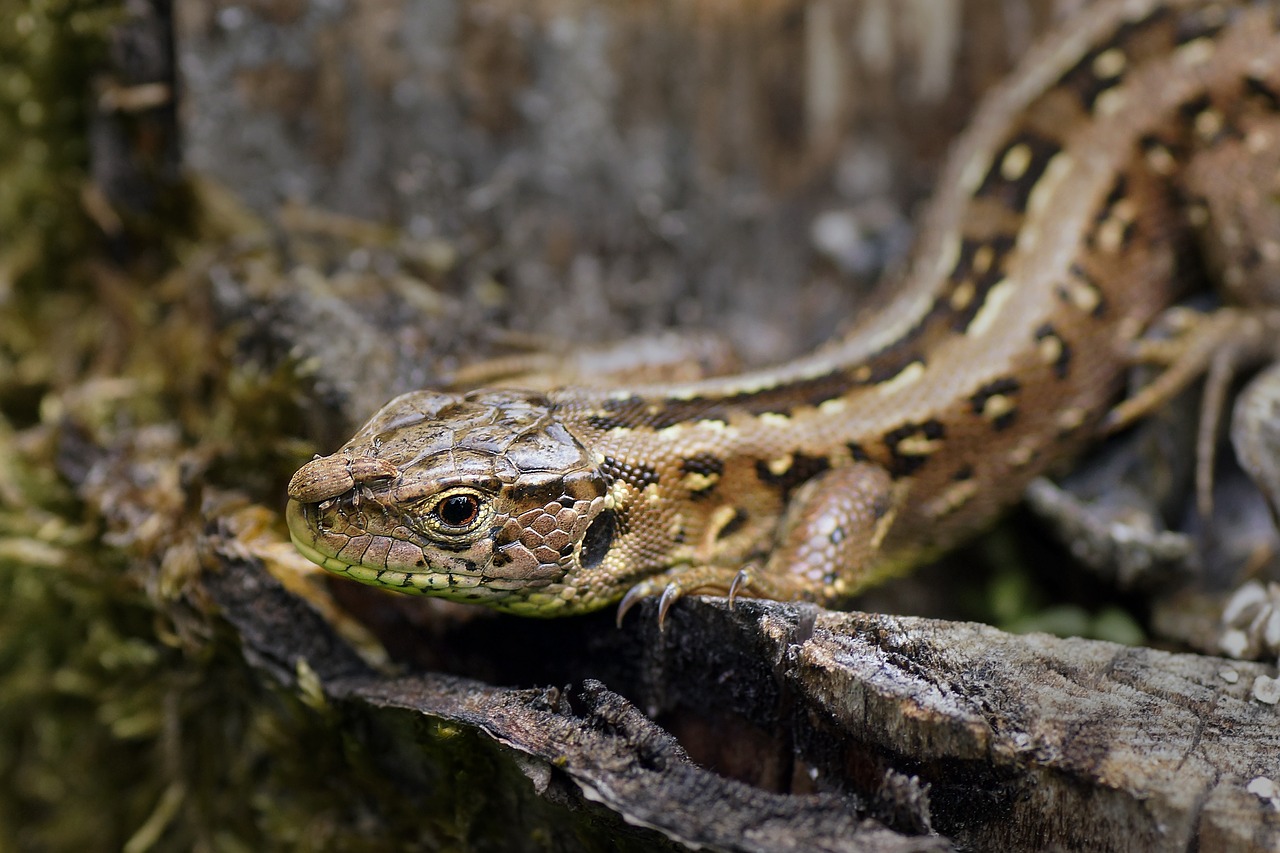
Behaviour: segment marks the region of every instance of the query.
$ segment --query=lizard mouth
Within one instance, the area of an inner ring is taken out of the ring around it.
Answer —
[[[351,561],[339,555],[359,539],[371,540],[359,549],[361,557],[372,551],[374,540],[390,541],[390,537],[371,534],[364,531],[341,533],[327,531],[318,523],[323,512],[319,505],[290,499],[285,514],[292,542],[302,555],[330,573],[369,585],[403,593],[428,595],[465,603],[482,603],[522,615],[543,617],[556,615],[565,610],[567,602],[557,586],[520,597],[511,597],[509,584],[474,570],[468,571],[424,565],[405,568]]]
[[[386,538],[362,532],[358,535],[322,531],[316,522],[319,512],[316,504],[289,500],[285,514],[291,540],[300,553],[312,562],[332,573],[364,583],[410,593],[455,594],[459,598],[472,598],[466,593],[480,586],[482,579],[479,575],[437,571],[428,566],[414,569],[400,569],[387,565],[368,565],[338,556],[359,537],[371,542],[360,550],[363,555],[371,550],[372,541]]]

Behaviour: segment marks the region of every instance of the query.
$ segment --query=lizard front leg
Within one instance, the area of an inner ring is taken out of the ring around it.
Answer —
[[[661,593],[658,615],[660,627],[672,603],[690,593],[727,593],[731,604],[737,596],[831,603],[860,588],[895,517],[904,492],[881,466],[861,462],[822,473],[805,483],[794,493],[780,522],[773,549],[763,567],[753,563],[745,567],[710,564],[677,566],[634,585],[619,604],[618,621],[641,599]]]

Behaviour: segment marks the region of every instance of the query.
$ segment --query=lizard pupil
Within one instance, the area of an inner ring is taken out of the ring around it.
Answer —
[[[440,519],[446,524],[453,527],[463,527],[475,520],[479,509],[479,502],[475,497],[468,495],[454,495],[441,502],[437,509],[437,513]]]

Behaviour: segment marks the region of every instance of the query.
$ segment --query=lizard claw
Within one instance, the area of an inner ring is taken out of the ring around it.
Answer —
[[[682,597],[683,593],[680,587],[677,583],[673,582],[667,585],[664,590],[661,597],[658,608],[658,625],[660,633],[663,630],[665,617],[667,612],[675,601]]]
[[[621,628],[625,615],[642,599],[651,594],[651,585],[647,582],[642,582],[631,587],[621,600],[618,606],[616,617],[616,627]]]
[[[616,619],[617,626],[621,627],[625,615],[641,600],[654,594],[656,590],[652,581],[646,581],[635,585],[625,594],[619,604]],[[663,589],[658,606],[658,628],[662,630],[667,612],[675,601],[682,597],[685,593],[680,584],[671,581]]]
[[[739,591],[751,585],[751,579],[748,569],[744,568],[737,573],[732,581],[728,591],[727,597],[729,609],[733,610]]]
[[[620,627],[626,614],[642,599],[652,595],[655,590],[651,582],[646,581],[635,585],[625,594],[619,604],[615,623]],[[658,623],[659,631],[663,630],[665,616],[674,602],[685,594],[678,583],[672,582],[667,584],[663,590],[658,607]]]

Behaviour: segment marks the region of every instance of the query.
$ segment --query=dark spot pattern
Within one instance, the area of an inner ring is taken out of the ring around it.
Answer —
[[[1190,99],[1182,104],[1178,107],[1178,112],[1183,121],[1188,124],[1193,123],[1196,117],[1201,113],[1212,106],[1212,102],[1208,94],[1202,93]]]
[[[920,423],[908,423],[885,434],[883,440],[890,456],[888,468],[890,475],[896,478],[906,476],[916,472],[927,462],[930,454],[922,453],[905,452],[902,446],[907,439],[921,439],[932,442],[945,438],[945,429],[942,423],[934,418]]]
[[[1075,93],[1085,111],[1092,113],[1098,99],[1102,94],[1118,85],[1123,80],[1123,71],[1100,77],[1095,70],[1095,62],[1099,56],[1107,50],[1114,48],[1111,43],[1088,52],[1070,69],[1062,75],[1056,83],[1056,87]]]
[[[952,287],[939,299],[950,307],[950,300],[956,288],[966,282],[972,283],[974,293],[967,303],[954,311],[951,326],[957,332],[964,332],[981,309],[992,287],[1004,278],[1007,257],[1013,250],[1016,240],[1015,235],[998,235],[983,241],[967,239],[962,241],[958,259],[949,277]],[[980,272],[976,265],[976,258],[984,248],[989,248],[991,255],[990,264]]]
[[[583,536],[580,561],[583,568],[592,569],[599,566],[607,554],[614,540],[618,527],[616,513],[612,510],[605,509],[592,522]]]
[[[1013,377],[1005,377],[991,382],[981,387],[970,399],[973,412],[978,415],[985,416],[985,410],[990,400],[997,395],[1011,397],[1017,394],[1020,389],[1020,383]],[[995,431],[1001,431],[1009,427],[1015,422],[1017,415],[1016,405],[1012,408],[990,419],[992,427]]]
[[[1046,323],[1037,328],[1034,335],[1037,344],[1042,344],[1047,340],[1051,339],[1055,340],[1060,352],[1052,364],[1055,376],[1059,379],[1065,379],[1070,374],[1071,350],[1069,345],[1056,330],[1052,324]]]
[[[1124,72],[1102,76],[1098,76],[1094,63],[1100,55],[1111,49],[1120,50],[1126,57],[1126,68],[1136,64],[1142,59],[1145,38],[1153,29],[1163,26],[1172,13],[1166,6],[1154,9],[1147,17],[1126,23],[1117,28],[1109,42],[1090,51],[1062,75],[1057,82],[1057,87],[1074,92],[1087,112],[1093,112],[1101,95],[1122,82]]]
[[[643,489],[648,486],[657,484],[660,478],[656,468],[648,464],[626,460],[621,460],[611,456],[606,456],[600,466],[600,470],[612,481],[620,480],[638,489]]]
[[[1114,181],[1097,213],[1085,238],[1086,245],[1095,250],[1099,250],[1101,232],[1116,215],[1116,207],[1125,199],[1129,189],[1128,176],[1120,173]],[[1091,287],[1100,297],[1102,292],[1080,264],[1076,263],[1070,267],[1071,274]],[[1125,223],[1121,234],[1120,247],[1129,246],[1136,234],[1136,220],[1130,220]],[[1093,316],[1101,316],[1104,310],[1104,301],[1100,299]]]
[[[1244,79],[1244,87],[1247,96],[1262,100],[1270,111],[1280,111],[1280,94],[1266,82],[1252,75],[1247,75]]]
[[[680,468],[685,474],[695,474],[707,476],[718,476],[722,474],[724,469],[724,461],[715,455],[707,452],[700,452],[689,456],[681,461]]]
[[[748,513],[744,510],[740,508],[735,508],[734,514],[716,533],[716,540],[722,540],[732,535],[743,528],[749,517]]]
[[[705,498],[714,492],[724,469],[724,461],[713,454],[706,452],[700,452],[682,460],[680,464],[681,471],[685,474],[705,477],[706,481],[704,485],[689,490],[691,499],[697,500]]]
[[[1190,99],[1179,107],[1178,113],[1182,121],[1189,127],[1201,131],[1196,135],[1204,143],[1211,144],[1217,144],[1227,139],[1240,137],[1240,131],[1228,119],[1228,114],[1223,111],[1218,111],[1221,120],[1211,135],[1206,135],[1203,131],[1203,126],[1198,124],[1197,119],[1202,114],[1215,109],[1214,103],[1208,94],[1203,94]]]
[[[1184,162],[1186,158],[1186,152],[1184,143],[1152,133],[1140,137],[1138,143],[1145,156],[1149,155],[1158,150],[1162,149],[1168,153],[1174,162]]]
[[[757,476],[762,483],[779,490],[784,502],[795,488],[829,469],[831,464],[825,456],[813,456],[797,452],[792,455],[791,465],[784,472],[777,474],[770,470],[767,462],[763,460],[757,461],[756,466]]]
[[[1097,300],[1090,313],[1092,317],[1101,318],[1106,314],[1108,304],[1103,290],[1094,277],[1087,272],[1083,266],[1078,263],[1072,263],[1068,272],[1076,279],[1077,285],[1088,288]],[[1132,233],[1135,229],[1135,223],[1130,223],[1125,229],[1122,239],[1122,245],[1126,244],[1132,237]]]
[[[995,199],[1010,209],[1019,212],[1025,209],[1029,195],[1042,176],[1049,162],[1062,148],[1054,139],[1031,131],[1023,130],[1016,134],[995,157],[975,196]],[[1020,146],[1025,146],[1029,153],[1027,165],[1014,178],[1005,177],[1002,170],[1006,154]]]

